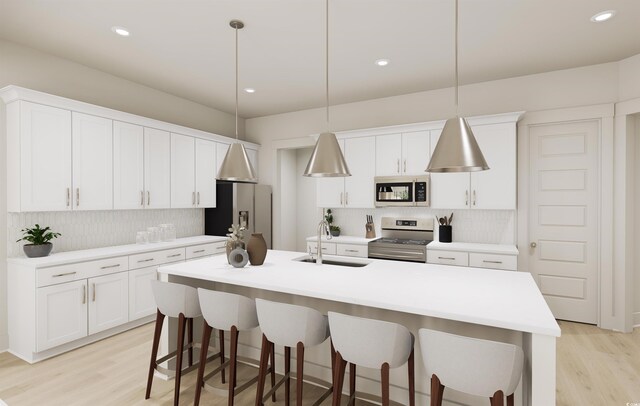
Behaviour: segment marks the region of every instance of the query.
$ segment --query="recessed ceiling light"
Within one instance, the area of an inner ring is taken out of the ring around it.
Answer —
[[[387,59],[379,59],[375,61],[375,63],[376,65],[382,67],[387,66],[389,64],[389,60]]]
[[[247,93],[255,93],[256,90],[253,88],[244,88],[244,91]]]
[[[111,29],[113,32],[121,36],[126,37],[130,36],[130,32],[126,29],[123,27],[117,26],[113,26]]]
[[[606,10],[608,11],[603,11],[592,16],[590,20],[593,22],[602,22],[606,21],[610,19],[616,14],[616,10]]]

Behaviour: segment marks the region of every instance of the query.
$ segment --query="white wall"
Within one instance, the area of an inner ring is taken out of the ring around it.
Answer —
[[[640,326],[640,250],[637,245],[640,241],[640,114],[636,115],[635,130],[635,174],[635,237],[636,246],[635,253],[634,294],[635,301],[634,306],[634,317],[633,324],[636,326]]]
[[[296,224],[297,228],[296,247],[296,251],[306,252],[306,237],[316,235],[318,224],[322,217],[322,210],[316,207],[316,180],[313,178],[301,176],[304,172],[309,161],[313,148],[296,149],[297,168],[295,172],[295,176],[297,181]]]
[[[281,186],[279,190],[280,205],[283,218],[281,231],[279,240],[274,242],[274,248],[284,250],[295,250],[297,245],[297,231],[295,222],[297,214],[296,206],[297,186],[296,167],[297,169],[296,151],[292,149],[290,150],[284,150],[280,151],[279,166],[279,183]]]

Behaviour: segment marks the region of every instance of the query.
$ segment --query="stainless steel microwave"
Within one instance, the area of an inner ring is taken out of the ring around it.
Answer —
[[[428,174],[427,175],[415,176],[387,177],[375,177],[375,207],[395,207],[399,206],[412,207],[428,207],[430,204],[430,178]]]

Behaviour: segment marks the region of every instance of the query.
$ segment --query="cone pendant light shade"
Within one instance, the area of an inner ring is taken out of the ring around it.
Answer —
[[[335,134],[329,132],[320,134],[304,174],[304,176],[311,177],[343,177],[351,175],[346,162],[342,153]]]
[[[236,137],[236,141],[230,145],[220,168],[217,178],[219,180],[241,183],[257,183],[258,180],[253,167],[246,152],[244,145],[238,142],[238,30],[243,28],[244,24],[240,21],[236,20],[231,20],[230,25],[235,31],[235,72],[236,76],[235,91],[235,112],[236,124],[235,129]]]
[[[428,165],[427,172],[468,172],[486,170],[489,168],[473,134],[471,129],[466,120],[461,117],[455,117],[447,120],[439,140],[434,150],[433,155]]]

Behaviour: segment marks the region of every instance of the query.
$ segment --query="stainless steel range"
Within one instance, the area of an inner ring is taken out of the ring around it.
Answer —
[[[426,247],[433,239],[433,219],[403,218],[382,217],[381,222],[381,232],[382,238],[372,241],[368,243],[368,258],[386,259],[417,262],[426,262]]]

